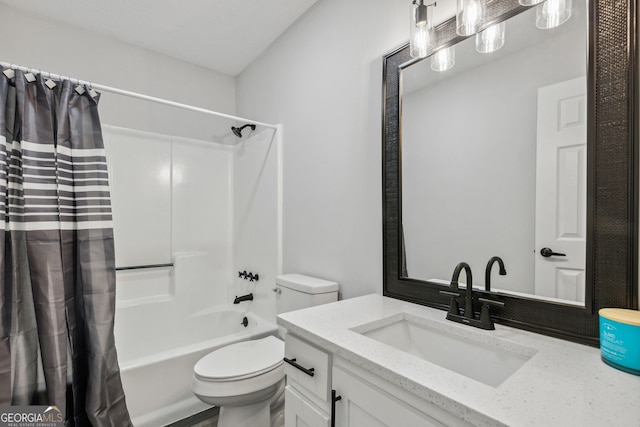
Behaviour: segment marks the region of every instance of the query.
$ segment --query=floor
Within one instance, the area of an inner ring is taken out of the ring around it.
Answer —
[[[217,415],[211,418],[195,424],[192,424],[191,427],[216,427],[218,419]]]
[[[171,424],[165,427],[217,427],[219,409],[215,407]],[[275,408],[272,407],[272,412],[271,427],[284,427],[284,400],[280,405]]]
[[[166,426],[167,427],[216,427],[217,425],[219,409],[215,407],[173,423]]]

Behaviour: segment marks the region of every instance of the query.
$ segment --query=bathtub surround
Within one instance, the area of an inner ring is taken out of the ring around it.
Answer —
[[[1,269],[5,280],[0,297],[3,301],[0,319],[0,405],[55,405],[65,412],[67,423],[72,426],[131,426],[131,422],[123,393],[113,333],[115,305],[115,264],[111,208],[106,162],[97,107],[100,96],[89,89],[66,80],[52,82],[42,76],[4,69],[0,77],[0,140],[3,174],[2,195],[4,231],[1,235],[3,252]]]
[[[105,138],[112,184],[117,266],[126,266],[169,263],[174,267],[124,270],[117,272],[116,336],[123,372],[123,382],[135,426],[153,426],[178,420],[206,408],[190,391],[191,369],[202,353],[198,357],[179,354],[191,354],[194,346],[204,345],[219,334],[232,335],[245,329],[241,322],[246,315],[249,319],[248,334],[252,329],[252,316],[257,316],[253,324],[275,324],[275,295],[271,289],[279,268],[277,157],[278,137],[272,130],[259,127],[236,144],[216,143],[110,126],[105,126]],[[254,299],[233,306],[234,297],[253,293]],[[218,317],[229,306],[233,307],[228,316]],[[150,359],[154,354],[166,360],[161,363]],[[158,376],[159,371],[172,373]]]

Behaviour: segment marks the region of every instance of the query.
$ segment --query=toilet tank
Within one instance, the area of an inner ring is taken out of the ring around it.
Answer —
[[[278,314],[327,303],[337,301],[338,295],[338,283],[326,280],[298,274],[284,274],[276,277],[276,306]]]

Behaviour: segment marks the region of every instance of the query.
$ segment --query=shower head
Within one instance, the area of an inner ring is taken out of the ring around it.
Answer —
[[[232,126],[231,129],[234,134],[235,135],[240,138],[242,137],[242,130],[247,127],[250,127],[252,131],[255,130],[256,126],[255,124],[246,124],[241,127],[236,127]]]

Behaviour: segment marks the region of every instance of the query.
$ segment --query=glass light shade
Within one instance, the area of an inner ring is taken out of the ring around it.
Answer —
[[[456,29],[457,34],[463,36],[469,36],[475,34],[481,29],[485,22],[486,8],[485,0],[457,0]]]
[[[543,29],[551,29],[563,24],[571,17],[572,0],[547,0],[546,2],[538,6],[536,10],[536,27]]]
[[[446,71],[450,69],[454,66],[455,62],[455,46],[450,46],[450,47],[443,49],[437,51],[431,58],[431,69],[434,71],[441,72]]]
[[[523,6],[532,6],[540,3],[545,0],[519,0],[519,4]]]
[[[410,18],[410,55],[415,58],[425,58],[432,52],[433,48],[432,44],[433,36],[433,28],[428,11],[428,6],[424,5],[423,0],[420,0],[418,4],[417,0],[412,4]]]
[[[490,26],[476,35],[476,50],[480,53],[490,53],[498,50],[504,45],[505,39],[505,21]]]

